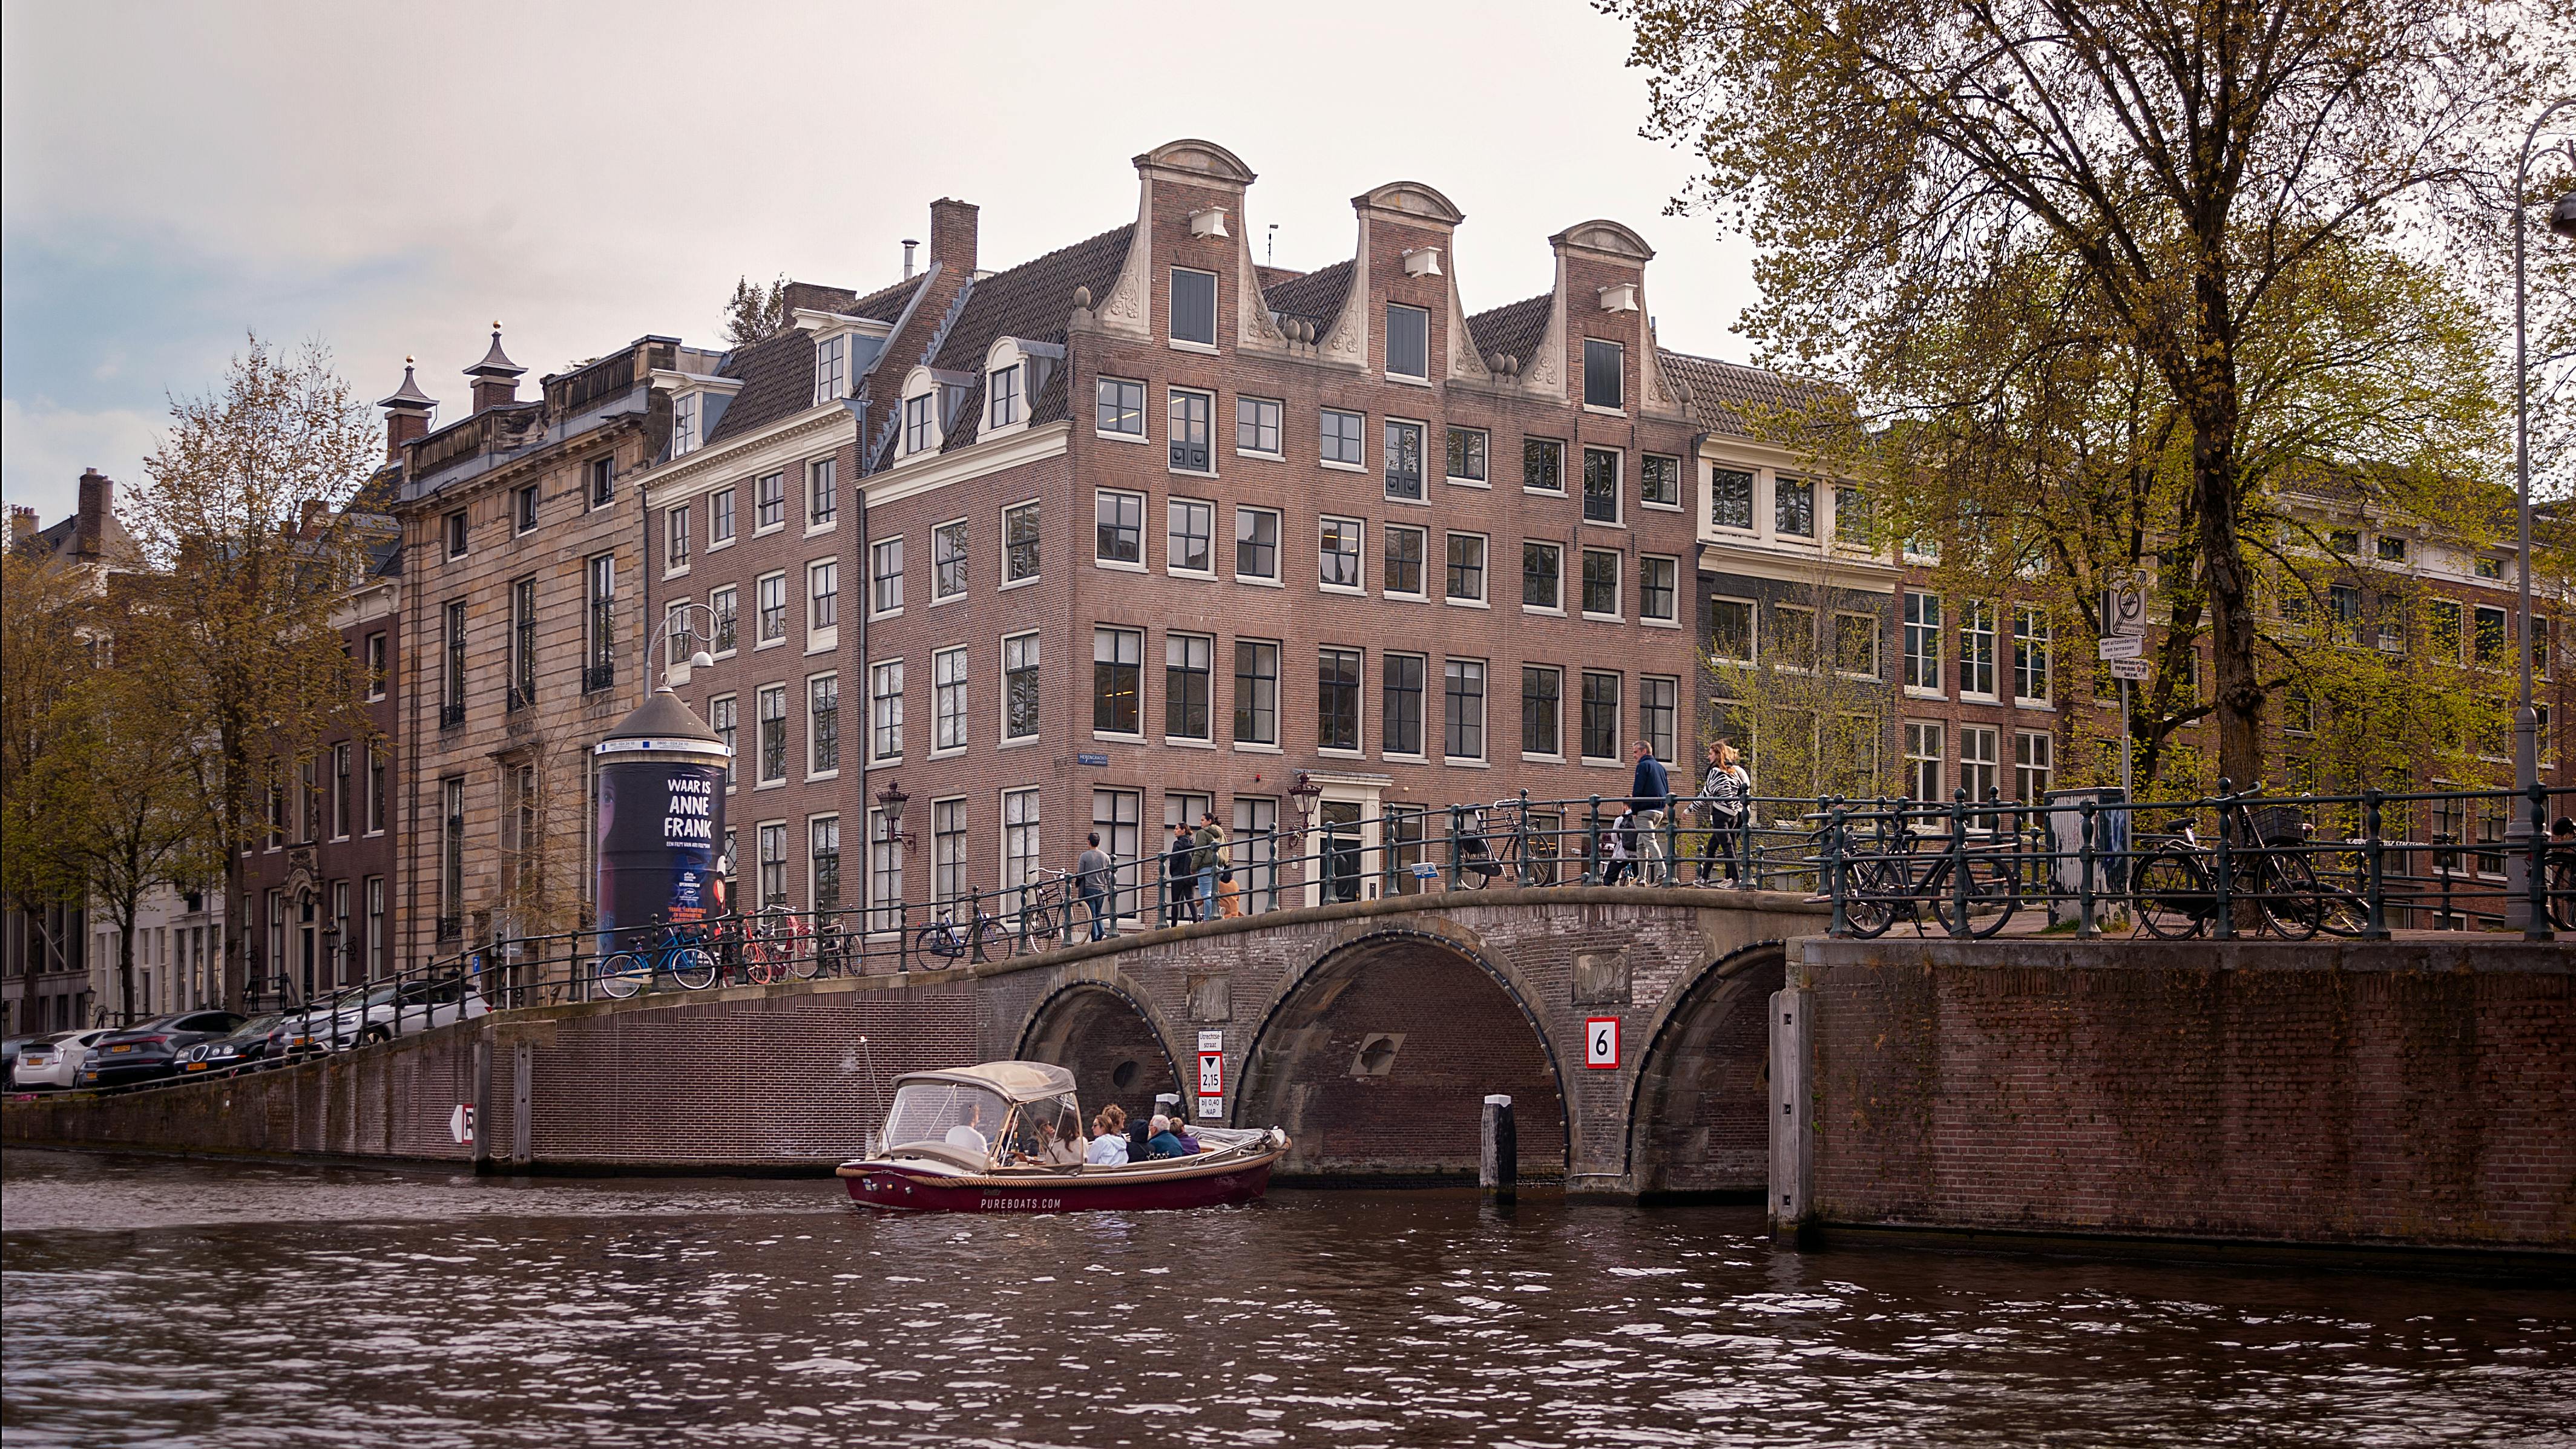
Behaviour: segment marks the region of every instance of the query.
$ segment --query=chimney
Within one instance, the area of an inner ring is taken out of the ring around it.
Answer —
[[[476,414],[494,407],[515,403],[516,379],[526,370],[511,362],[502,349],[500,323],[496,320],[493,325],[491,344],[482,361],[464,371],[472,380],[472,412]]]
[[[93,467],[85,470],[79,481],[75,553],[83,557],[96,557],[101,551],[105,522],[112,510],[112,482]]]
[[[917,239],[904,239],[901,244],[904,250],[903,271],[903,279],[909,281],[914,277],[916,269],[915,252],[920,244]]]
[[[946,197],[931,203],[932,219],[930,257],[956,279],[971,278],[977,267],[978,206]]]
[[[31,507],[13,505],[10,510],[10,539],[13,547],[22,547],[38,530],[37,512]]]
[[[321,533],[320,520],[325,513],[327,506],[323,500],[316,498],[306,498],[301,501],[298,518],[297,535],[300,539],[311,540]]]
[[[388,461],[399,461],[405,444],[427,434],[437,402],[425,394],[416,384],[413,358],[406,356],[405,377],[399,389],[378,404],[386,412]]]

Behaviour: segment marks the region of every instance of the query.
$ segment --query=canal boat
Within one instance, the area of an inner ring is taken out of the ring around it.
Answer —
[[[1238,1204],[1260,1198],[1289,1141],[1280,1129],[1195,1129],[1203,1150],[1189,1156],[1110,1165],[1085,1165],[1086,1126],[1070,1071],[1044,1062],[1005,1061],[898,1076],[886,1122],[869,1154],[837,1168],[855,1202],[887,1211],[997,1213],[1164,1209]]]

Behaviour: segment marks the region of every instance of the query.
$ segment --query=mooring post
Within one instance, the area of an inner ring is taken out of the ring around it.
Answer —
[[[1512,1097],[1496,1093],[1483,1099],[1479,1184],[1482,1191],[1498,1201],[1509,1202],[1516,1198],[1517,1162],[1517,1144]]]

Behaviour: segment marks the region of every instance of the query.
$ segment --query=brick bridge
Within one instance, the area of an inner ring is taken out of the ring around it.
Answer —
[[[1498,1091],[1514,1097],[1522,1175],[1564,1179],[1570,1190],[1624,1194],[1763,1189],[1767,1162],[1765,1002],[1783,984],[1787,942],[1822,931],[1824,908],[1782,893],[1615,887],[1527,889],[1391,897],[1163,930],[973,968],[981,1055],[1054,1061],[1074,1069],[1085,1105],[1117,1100],[1133,1110],[1165,1091],[1195,1101],[1200,1041],[1222,1043],[1224,1123],[1285,1126],[1296,1143],[1287,1169],[1307,1176],[1472,1174],[1482,1096]],[[1618,1022],[1616,1067],[1587,1064],[1588,1021]]]

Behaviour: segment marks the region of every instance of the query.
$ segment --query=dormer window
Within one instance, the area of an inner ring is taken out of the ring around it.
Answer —
[[[937,445],[937,390],[930,391],[906,398],[903,403],[903,451],[907,456],[928,451]]]
[[[820,406],[836,402],[845,395],[848,381],[849,337],[841,334],[816,343],[813,406]]]
[[[1216,341],[1217,281],[1215,273],[1175,267],[1171,274],[1170,338],[1173,342],[1213,348]]]
[[[1621,343],[1587,338],[1584,343],[1583,387],[1585,406],[1617,410],[1624,409],[1624,347]]]
[[[1023,405],[1021,382],[1022,370],[1018,364],[992,369],[988,377],[989,427],[1002,427],[1020,422]]]
[[[1388,376],[1416,380],[1428,380],[1428,311],[1422,308],[1390,303],[1387,308],[1386,370]]]
[[[674,398],[672,417],[671,454],[674,458],[687,454],[698,446],[699,438],[700,395],[693,392],[680,394]]]

